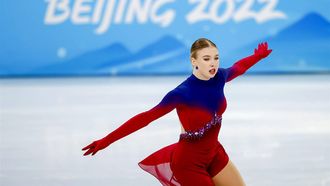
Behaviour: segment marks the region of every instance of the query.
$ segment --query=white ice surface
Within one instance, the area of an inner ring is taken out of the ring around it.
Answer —
[[[175,77],[133,77],[109,78],[0,79],[0,185],[7,186],[23,185],[28,186],[49,186],[66,185],[70,186],[113,185],[117,186],[140,185],[160,185],[156,179],[138,167],[137,163],[156,150],[177,141],[180,130],[179,123],[175,110],[150,124],[146,127],[114,143],[94,156],[82,156],[81,148],[95,140],[103,137],[133,116],[150,108],[157,104],[167,92],[183,81],[187,76]],[[239,77],[226,85],[225,90],[228,106],[223,116],[223,122],[219,138],[233,162],[240,171],[247,185],[258,186],[273,186],[330,185],[330,75],[284,75],[282,76],[245,76]]]

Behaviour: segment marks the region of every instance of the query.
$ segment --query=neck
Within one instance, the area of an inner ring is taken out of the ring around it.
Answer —
[[[194,70],[193,75],[195,75],[195,77],[201,80],[208,81],[210,78],[207,79],[207,78],[196,71],[195,72]]]

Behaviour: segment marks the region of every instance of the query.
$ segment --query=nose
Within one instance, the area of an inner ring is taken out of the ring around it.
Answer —
[[[218,62],[217,60],[212,60],[211,65],[212,67],[216,65]]]

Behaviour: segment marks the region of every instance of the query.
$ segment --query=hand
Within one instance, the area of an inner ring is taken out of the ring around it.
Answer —
[[[272,51],[271,49],[268,49],[268,43],[266,42],[262,43],[261,42],[258,46],[258,48],[254,50],[254,55],[262,59],[263,58],[267,57]]]
[[[102,138],[102,139],[95,141],[83,148],[82,150],[87,150],[88,148],[88,151],[84,153],[84,156],[88,155],[92,153],[92,156],[98,152],[98,151],[103,149],[110,145],[108,141],[108,140],[105,139],[107,138]]]

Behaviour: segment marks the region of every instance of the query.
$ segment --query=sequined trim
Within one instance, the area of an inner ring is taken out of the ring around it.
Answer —
[[[205,133],[218,124],[221,125],[222,116],[220,116],[215,113],[215,114],[211,121],[198,130],[194,131],[187,131],[181,134],[180,135],[180,140],[182,139],[191,141],[192,140],[197,140],[201,138],[205,135]]]

